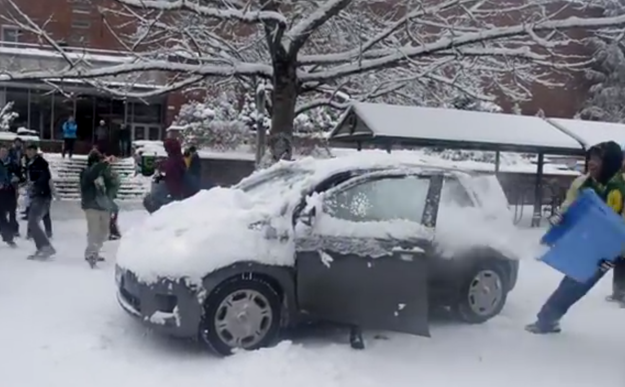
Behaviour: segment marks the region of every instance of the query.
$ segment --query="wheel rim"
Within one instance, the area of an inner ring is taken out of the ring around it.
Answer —
[[[266,335],[272,325],[273,313],[269,302],[267,298],[259,292],[254,290],[240,290],[230,294],[219,304],[214,320],[214,326],[217,334],[221,341],[232,348],[249,348],[258,344]]]
[[[489,270],[482,270],[473,279],[469,287],[468,300],[472,311],[481,316],[492,314],[493,312],[498,306],[503,296],[503,288],[501,278],[495,271]]]

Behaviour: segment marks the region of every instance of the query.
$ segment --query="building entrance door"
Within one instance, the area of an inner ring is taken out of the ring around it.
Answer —
[[[150,124],[135,123],[131,125],[131,129],[132,141],[138,141],[145,140],[154,141],[158,141],[162,139],[161,134],[162,128],[160,125]]]

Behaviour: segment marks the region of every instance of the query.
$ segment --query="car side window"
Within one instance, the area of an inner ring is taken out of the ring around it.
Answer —
[[[421,223],[427,199],[430,182],[430,177],[407,176],[398,178],[386,177],[379,179],[365,181],[359,184],[338,192],[328,197],[324,203],[324,212],[336,218],[357,222],[367,222],[401,220],[406,220]]]
[[[456,177],[445,177],[441,191],[439,209],[448,206],[460,207],[463,208],[476,206],[464,187]]]

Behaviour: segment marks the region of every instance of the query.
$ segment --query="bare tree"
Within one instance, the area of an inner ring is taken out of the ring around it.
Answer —
[[[132,36],[119,36],[134,59],[125,63],[96,67],[65,55],[41,25],[34,22],[10,0],[1,0],[7,2],[8,16],[12,22],[60,51],[69,64],[63,70],[11,71],[0,75],[0,79],[38,79],[79,78],[91,82],[111,92],[140,97],[196,86],[209,79],[214,83],[216,78],[246,82],[252,79],[267,79],[273,87],[268,102],[272,122],[269,146],[273,159],[290,158],[294,117],[297,113],[322,105],[343,106],[350,99],[371,99],[401,103],[438,105],[447,103],[460,92],[474,98],[487,100],[491,97],[483,91],[499,89],[514,100],[529,96],[528,85],[534,82],[549,82],[539,68],[562,69],[578,68],[588,64],[589,58],[562,55],[561,48],[572,43],[565,31],[575,28],[596,29],[624,24],[625,16],[590,18],[561,16],[563,9],[574,5],[566,0],[561,6],[549,0],[195,0],[115,0],[119,8],[100,10],[107,17],[128,17],[138,28]],[[146,72],[157,71],[168,74],[169,83],[160,90],[141,94],[110,88],[96,82],[98,78]]]

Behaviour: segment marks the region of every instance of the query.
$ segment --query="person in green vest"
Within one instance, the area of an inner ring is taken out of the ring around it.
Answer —
[[[566,196],[566,200],[563,204],[561,210],[550,219],[551,225],[558,225],[566,215],[566,210],[576,199],[579,193],[585,189],[592,189],[605,201],[607,205],[620,215],[624,215],[625,180],[621,171],[623,160],[623,153],[621,147],[613,141],[598,144],[588,150],[588,173],[574,181]],[[526,326],[527,331],[538,334],[557,333],[561,331],[560,320],[574,304],[586,295],[603,276],[607,272],[615,266],[610,260],[603,260],[597,269],[597,273],[588,283],[580,283],[570,277],[565,277],[558,287],[546,302],[538,313],[536,322]]]

